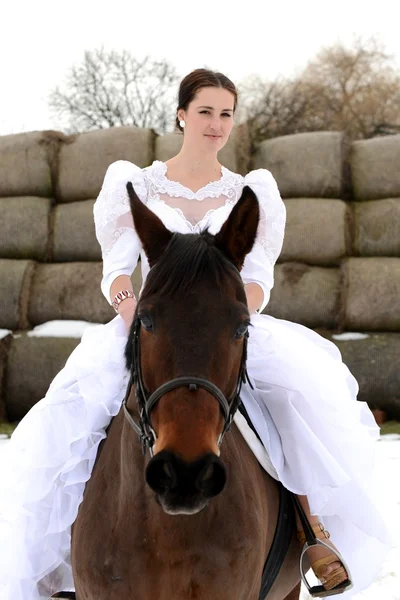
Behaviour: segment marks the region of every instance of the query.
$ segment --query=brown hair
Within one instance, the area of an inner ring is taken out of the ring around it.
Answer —
[[[183,78],[180,84],[178,98],[178,103],[177,112],[181,109],[187,110],[188,106],[200,89],[206,87],[213,87],[226,89],[227,91],[231,92],[234,97],[234,110],[235,112],[238,100],[238,93],[235,85],[230,79],[221,73],[202,68],[193,71]],[[180,126],[178,116],[176,116],[176,126],[181,132],[184,129]]]

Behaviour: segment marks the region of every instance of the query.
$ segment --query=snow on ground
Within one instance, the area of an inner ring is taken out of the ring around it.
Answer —
[[[388,495],[396,501],[389,519],[398,532],[397,538],[398,542],[397,547],[393,550],[384,564],[380,575],[373,585],[363,592],[353,596],[354,600],[400,600],[400,479],[398,475],[400,471],[400,435],[393,434],[383,436],[377,444],[376,464],[378,475],[378,493]],[[2,458],[8,443],[7,437],[0,435],[0,478],[2,467]],[[307,600],[311,598],[303,588],[300,600]]]
[[[34,327],[33,330],[29,331],[27,335],[31,337],[64,337],[81,338],[84,332],[87,328],[94,327],[98,325],[97,323],[93,323],[75,320],[53,320]]]
[[[341,341],[354,340],[361,340],[370,337],[368,334],[359,333],[355,332],[344,332],[346,333],[338,334],[333,334],[332,337],[335,340]]]

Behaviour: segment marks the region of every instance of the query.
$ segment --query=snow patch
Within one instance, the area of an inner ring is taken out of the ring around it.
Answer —
[[[53,320],[36,326],[33,330],[29,331],[27,335],[30,337],[56,337],[81,338],[85,330],[91,327],[95,327],[99,325],[98,323],[93,323],[75,320]]]
[[[0,329],[0,339],[4,338],[5,337],[9,334],[13,332],[12,331],[5,329]]]
[[[356,340],[367,339],[365,338],[371,337],[367,334],[360,333],[354,332],[344,332],[346,333],[338,334],[334,334],[333,333],[332,338],[339,341]]]

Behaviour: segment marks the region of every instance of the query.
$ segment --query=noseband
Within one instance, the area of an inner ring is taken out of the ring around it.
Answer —
[[[129,423],[137,434],[141,443],[143,454],[149,449],[149,454],[153,456],[153,447],[157,437],[151,422],[151,412],[163,395],[177,388],[186,387],[192,392],[203,389],[212,394],[218,402],[224,418],[224,426],[218,440],[218,446],[221,445],[224,435],[230,428],[234,416],[241,402],[240,395],[242,383],[247,382],[252,387],[246,368],[248,332],[246,332],[243,343],[243,350],[236,389],[229,402],[219,388],[209,381],[203,378],[188,376],[176,378],[162,385],[149,395],[145,388],[141,366],[140,330],[141,324],[138,316],[132,325],[134,329],[133,342],[133,366],[126,394],[123,403],[124,414]],[[139,413],[139,422],[134,421],[127,408],[127,403],[133,385],[135,385],[135,392]]]

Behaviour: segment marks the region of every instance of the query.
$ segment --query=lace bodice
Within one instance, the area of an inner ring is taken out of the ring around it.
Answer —
[[[171,231],[186,233],[197,233],[207,227],[212,234],[217,233],[240,197],[244,186],[249,185],[257,195],[260,205],[260,220],[256,242],[251,252],[246,258],[242,273],[244,283],[257,282],[264,291],[264,307],[267,303],[273,283],[273,268],[282,248],[286,215],[285,207],[272,174],[264,169],[253,171],[244,177],[222,166],[220,178],[207,184],[195,192],[180,183],[169,179],[167,165],[160,161],[155,161],[148,167],[141,169],[128,161],[117,161],[110,166],[106,174],[102,189],[94,206],[94,214],[97,237],[102,249],[103,263],[103,278],[101,287],[106,299],[110,302],[109,290],[114,279],[123,273],[131,276],[140,254],[143,282],[148,274],[149,266],[134,227],[126,187],[126,182],[131,181],[139,198],[155,213]]]

